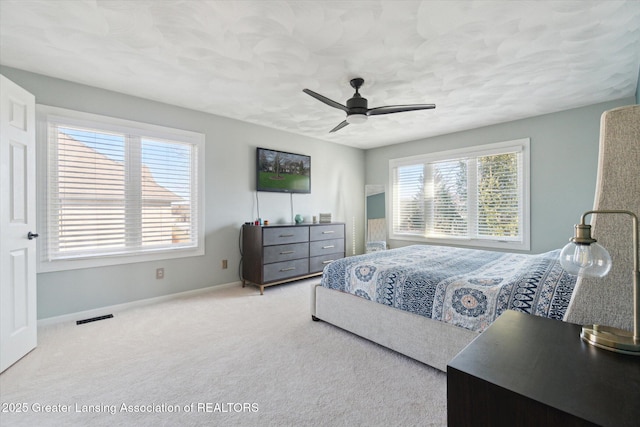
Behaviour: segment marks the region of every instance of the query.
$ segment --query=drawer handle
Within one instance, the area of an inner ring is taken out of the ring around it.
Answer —
[[[288,254],[292,254],[295,252],[293,251],[283,251],[279,253],[281,255]]]
[[[334,230],[331,230],[327,231],[323,231],[322,234],[331,234],[335,232]]]
[[[327,261],[323,261],[322,264],[328,264],[333,262],[335,260],[325,260]]]
[[[328,249],[333,248],[336,246],[334,245],[329,245],[327,246],[323,246],[322,249]]]
[[[290,268],[286,268],[280,269],[280,272],[283,272],[295,270],[295,267],[288,267]]]
[[[279,237],[292,237],[295,235],[293,234],[283,234],[279,235]]]

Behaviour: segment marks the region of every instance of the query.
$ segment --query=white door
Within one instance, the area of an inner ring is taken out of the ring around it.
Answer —
[[[37,341],[36,284],[36,240],[32,234],[37,234],[35,228],[36,209],[35,182],[35,97],[0,74],[0,373],[36,347]]]

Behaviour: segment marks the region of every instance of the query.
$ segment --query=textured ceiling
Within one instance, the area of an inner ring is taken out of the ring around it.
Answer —
[[[640,1],[208,1],[132,0],[126,1],[0,0],[0,64],[270,127],[365,149],[533,116],[634,95],[640,66]],[[436,109],[371,117],[362,125],[351,125],[335,133],[327,132],[344,119],[344,114],[301,92],[304,87],[344,104],[353,93],[348,81],[356,76],[366,79],[360,93],[369,100],[369,107],[419,103],[436,103]]]

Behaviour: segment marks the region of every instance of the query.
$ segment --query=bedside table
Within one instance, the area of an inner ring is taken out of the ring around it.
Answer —
[[[579,336],[582,326],[508,310],[501,315],[493,324],[450,361],[447,367],[447,402],[448,426],[578,426],[593,425],[616,426],[640,426],[640,358],[600,349],[585,343]]]

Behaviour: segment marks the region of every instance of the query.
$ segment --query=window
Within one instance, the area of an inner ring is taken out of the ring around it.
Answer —
[[[42,209],[40,215],[39,230],[44,230],[39,247],[40,271],[50,271],[199,255],[204,253],[202,210],[203,181],[201,176],[204,145],[204,135],[196,133],[48,107],[39,107],[40,119],[41,173],[40,181]]]
[[[392,221],[391,237],[395,239],[496,248],[529,250],[529,138],[501,143],[492,144],[465,149],[435,153],[407,158],[390,160],[391,215]]]

